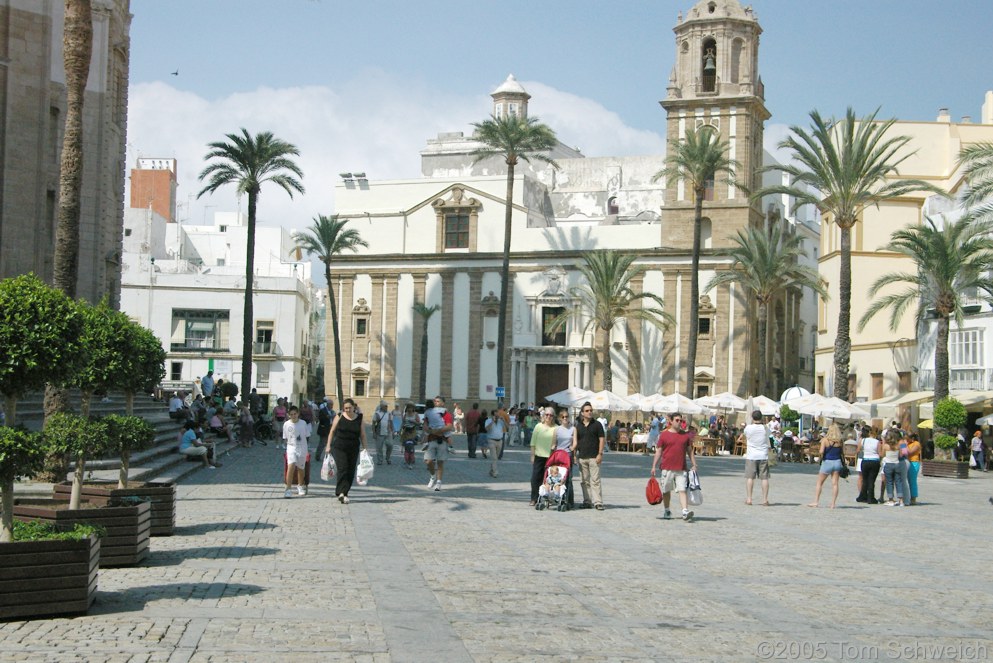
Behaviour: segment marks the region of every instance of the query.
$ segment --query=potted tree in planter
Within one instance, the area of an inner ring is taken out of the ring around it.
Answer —
[[[121,566],[138,564],[148,555],[150,530],[150,505],[146,500],[130,505],[114,505],[102,507],[88,503],[84,506],[81,499],[83,478],[87,455],[99,453],[109,445],[106,423],[67,413],[55,413],[46,420],[44,435],[47,443],[58,453],[73,457],[76,464],[68,509],[63,501],[51,500],[17,500],[13,508],[13,516],[20,520],[43,520],[65,527],[80,523],[100,525],[108,531],[102,543],[100,566]]]
[[[101,419],[106,426],[107,441],[110,450],[120,454],[121,465],[118,482],[85,480],[81,487],[81,496],[93,504],[102,506],[113,505],[129,505],[137,500],[150,501],[150,536],[172,535],[175,523],[175,485],[171,482],[128,482],[128,476],[131,452],[147,449],[155,439],[155,429],[141,417],[110,414]],[[69,500],[73,483],[65,482],[54,486],[56,499]]]
[[[100,540],[92,527],[61,534],[53,529],[42,531],[37,524],[13,523],[13,484],[18,476],[30,476],[43,467],[46,451],[41,435],[21,428],[0,427],[0,488],[3,506],[0,534],[0,619],[85,612],[93,602],[97,587],[97,573],[100,551]]]
[[[959,401],[951,397],[947,397],[936,403],[933,420],[935,429],[938,433],[935,438],[935,460],[922,460],[922,473],[926,476],[953,478],[969,478],[969,463],[965,461],[954,461],[951,453],[958,441],[956,437],[950,433],[958,430],[966,424],[968,416],[966,409]]]

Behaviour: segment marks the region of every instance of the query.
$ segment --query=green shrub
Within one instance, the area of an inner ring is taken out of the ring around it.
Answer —
[[[16,521],[13,528],[13,541],[71,540],[82,540],[94,534],[98,537],[103,537],[106,532],[104,528],[96,525],[78,524],[71,530],[59,530],[54,524],[41,521],[20,522]]]
[[[937,448],[949,450],[954,448],[957,444],[958,440],[956,436],[945,434],[940,434],[934,438],[934,443]]]
[[[794,422],[800,420],[800,414],[796,411],[791,409],[787,404],[782,404],[780,410],[780,417],[783,422]]]
[[[953,431],[957,430],[966,424],[968,415],[964,406],[957,400],[951,397],[945,397],[935,406],[933,419],[935,427],[947,430]]]

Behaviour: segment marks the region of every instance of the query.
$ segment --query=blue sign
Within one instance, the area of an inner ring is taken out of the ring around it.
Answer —
[[[495,390],[495,394],[496,398],[504,398],[505,396],[505,388],[501,386],[497,386]]]

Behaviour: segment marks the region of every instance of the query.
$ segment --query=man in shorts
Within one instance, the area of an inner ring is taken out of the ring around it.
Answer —
[[[426,410],[424,418],[424,428],[427,445],[424,456],[427,469],[431,476],[427,488],[436,491],[441,491],[444,463],[449,453],[448,449],[453,425],[445,422],[446,411],[444,398],[437,395],[434,399],[434,407]]]
[[[661,467],[660,481],[664,506],[664,519],[671,519],[670,503],[671,493],[674,489],[678,494],[682,510],[682,519],[689,522],[695,514],[688,509],[686,472],[688,459],[693,470],[697,469],[692,442],[696,432],[683,430],[683,419],[681,413],[670,414],[668,428],[660,434],[652,465],[651,476],[655,478],[656,468]]]
[[[302,496],[308,494],[304,474],[308,453],[308,440],[310,436],[310,425],[301,419],[299,409],[294,405],[289,408],[288,412],[289,418],[283,425],[283,436],[286,447],[285,498],[292,497],[292,487],[295,479],[298,495]]]
[[[755,409],[752,413],[752,422],[745,427],[741,435],[746,444],[745,461],[746,495],[745,505],[752,505],[752,497],[755,478],[761,479],[763,500],[762,505],[769,506],[768,498],[769,482],[769,454],[770,432],[766,425],[762,423],[762,413]]]

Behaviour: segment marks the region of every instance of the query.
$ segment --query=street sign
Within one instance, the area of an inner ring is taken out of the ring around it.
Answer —
[[[501,386],[497,386],[495,390],[495,397],[498,398],[504,398],[505,396],[505,388]]]

